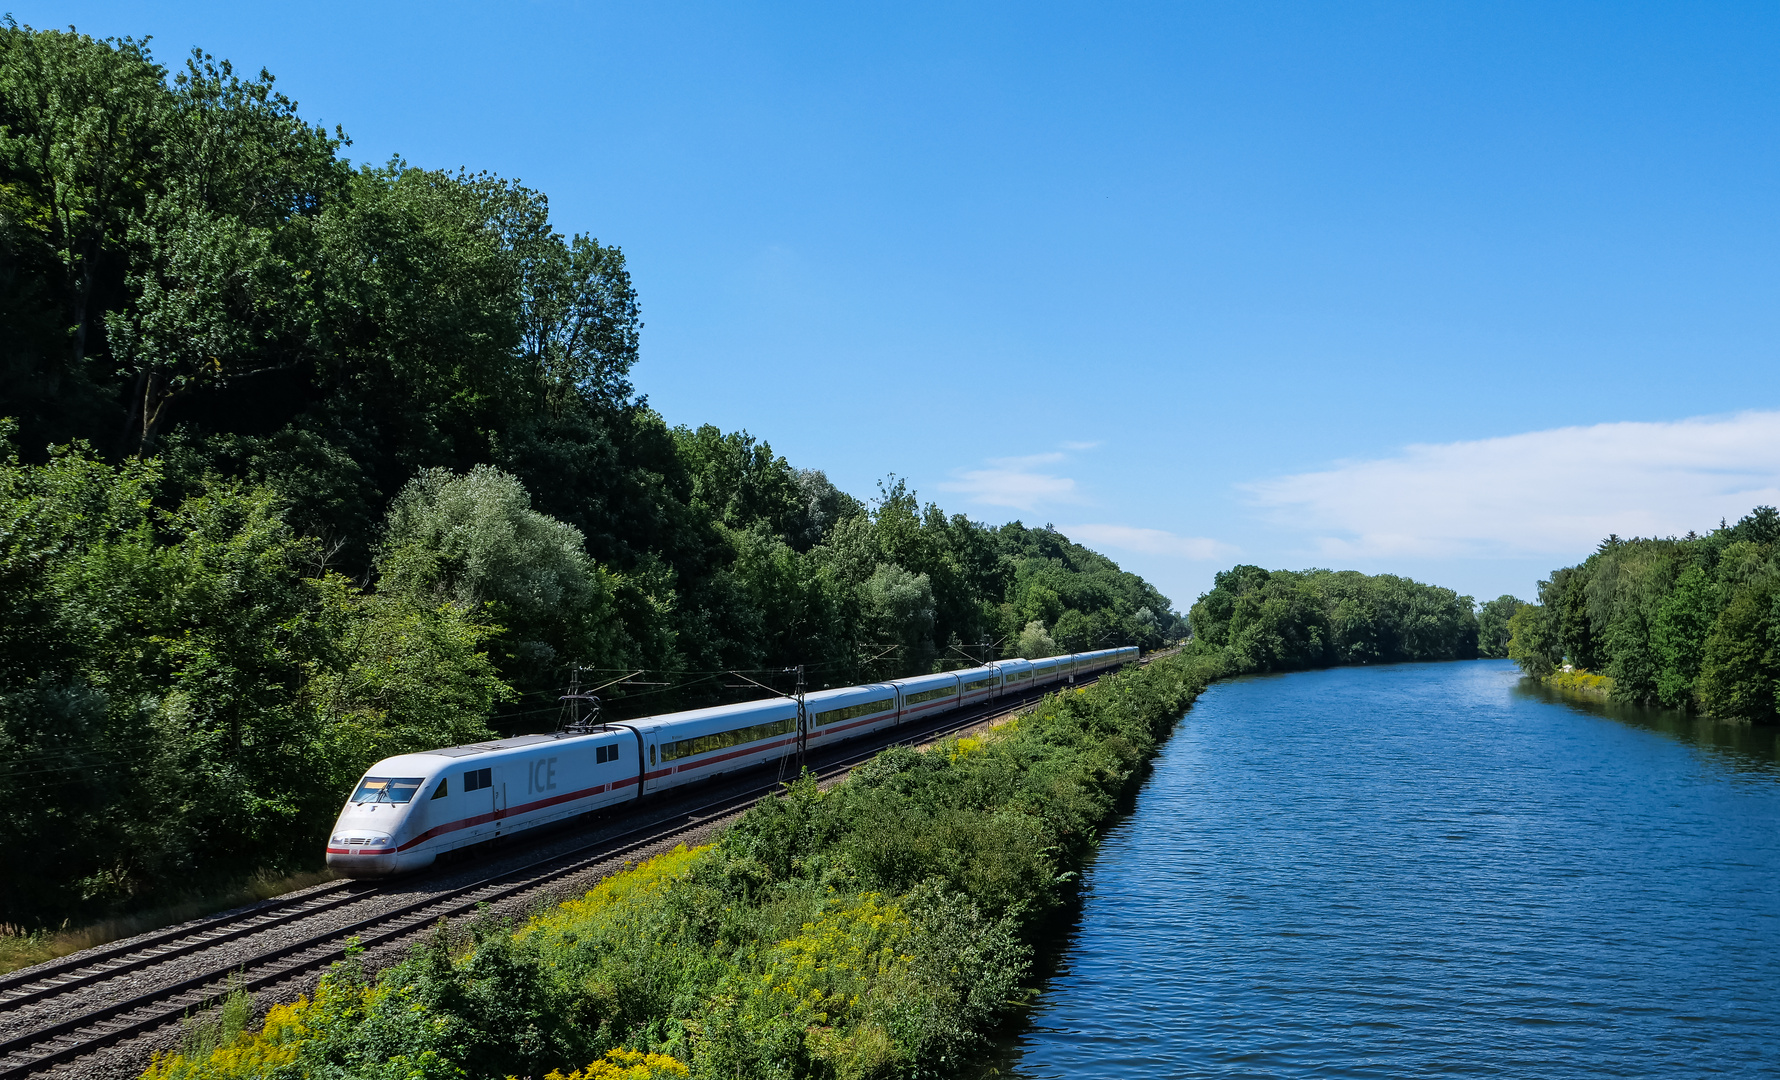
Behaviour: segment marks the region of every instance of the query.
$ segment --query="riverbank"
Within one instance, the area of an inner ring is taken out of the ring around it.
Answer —
[[[1611,701],[1615,681],[1610,677],[1579,670],[1559,670],[1540,679],[1541,684],[1558,693],[1571,695],[1595,701]]]
[[[1051,696],[1016,722],[925,750],[888,750],[827,792],[808,780],[791,785],[785,799],[764,800],[709,846],[657,858],[517,927],[484,923],[463,940],[443,933],[411,959],[374,976],[349,962],[331,971],[313,998],[273,1009],[259,1029],[156,1062],[147,1075],[159,1079],[256,1077],[276,1062],[299,1068],[405,1061],[422,1075],[535,1076],[585,1063],[593,1076],[613,1050],[658,1055],[648,1069],[709,1077],[864,1076],[954,1071],[980,1051],[988,1035],[1031,995],[1034,947],[1072,914],[1082,870],[1104,825],[1129,803],[1146,766],[1189,704],[1226,666],[1220,658],[1174,656]]]

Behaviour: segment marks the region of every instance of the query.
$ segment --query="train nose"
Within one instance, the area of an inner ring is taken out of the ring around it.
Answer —
[[[357,832],[340,832],[331,836],[326,851],[326,862],[329,868],[348,877],[371,877],[387,875],[396,871],[397,851],[389,834]]]

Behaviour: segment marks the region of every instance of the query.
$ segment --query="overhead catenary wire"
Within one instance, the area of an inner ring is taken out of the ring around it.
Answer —
[[[68,776],[73,773],[93,773],[92,781],[127,776],[138,771],[137,766],[154,767],[136,757],[143,751],[160,747],[176,753],[191,735],[201,739],[203,733],[193,733],[185,739],[178,735],[62,750],[45,748],[7,756],[0,764],[0,776],[13,783],[43,778],[30,784],[37,790],[81,784],[88,778]],[[613,703],[631,702],[705,685],[722,676],[735,676],[778,696],[794,697],[749,677],[753,674],[768,676],[800,672],[800,688],[808,673],[847,665],[846,660],[832,660],[794,667],[738,668],[708,670],[581,668],[589,672],[618,673],[622,676],[603,685],[599,689],[626,683],[639,674],[696,675],[700,677],[667,683],[629,683],[652,688],[618,696]],[[550,705],[497,713],[497,719],[508,722],[559,712],[560,705],[553,701]],[[857,662],[869,664],[907,648],[902,644],[861,643],[861,648],[876,648],[880,651]],[[520,697],[559,696],[559,690],[525,691]]]

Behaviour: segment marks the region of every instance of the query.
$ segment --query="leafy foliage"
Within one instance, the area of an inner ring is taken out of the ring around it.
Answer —
[[[1355,571],[1270,571],[1241,564],[1216,576],[1213,590],[1201,596],[1189,613],[1194,632],[1192,647],[1203,654],[1225,656],[1234,670],[1242,672],[1282,671],[1343,664],[1474,658],[1478,653],[1478,623],[1470,597],[1391,575],[1366,576]]]
[[[1556,571],[1540,585],[1540,605],[1515,612],[1508,652],[1529,676],[1548,677],[1562,664],[1608,677],[1615,699],[1697,709],[1723,718],[1770,722],[1780,718],[1780,511],[1760,506],[1734,525],[1722,525],[1705,535],[1627,540],[1611,535],[1586,562]]]
[[[12,457],[0,466],[0,751],[9,796],[0,810],[0,857],[38,869],[0,880],[0,907],[15,921],[106,905],[176,880],[203,882],[238,874],[242,866],[292,869],[313,862],[317,823],[330,818],[341,788],[381,754],[487,733],[481,719],[507,691],[481,650],[492,632],[453,607],[417,606],[393,595],[368,595],[335,573],[311,574],[316,545],[284,524],[271,491],[217,479],[165,508],[155,505],[167,487],[158,462],[131,460],[112,467],[82,448],[67,448],[38,468]]]
[[[1511,634],[1510,623],[1515,613],[1526,604],[1512,595],[1504,595],[1481,605],[1477,613],[1478,631],[1478,655],[1483,658],[1499,659],[1508,658],[1508,645]]]

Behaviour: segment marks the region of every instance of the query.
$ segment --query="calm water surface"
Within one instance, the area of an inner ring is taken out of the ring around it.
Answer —
[[[1240,680],[1210,688],[1174,734],[1130,817],[1106,837],[1092,873],[1081,924],[1014,1055],[1019,1077],[1780,1076],[1780,775],[1774,731],[1691,720],[1675,714],[1570,705],[1522,687],[1511,664],[1490,661],[1363,668]]]

